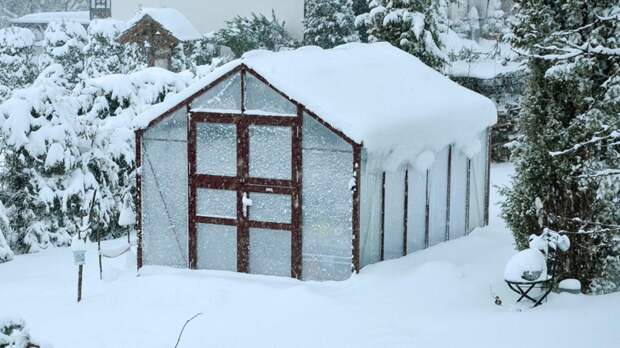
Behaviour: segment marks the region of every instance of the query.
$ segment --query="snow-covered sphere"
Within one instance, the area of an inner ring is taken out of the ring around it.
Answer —
[[[547,277],[547,269],[545,257],[539,250],[533,249],[526,249],[511,257],[505,268],[504,279],[509,281],[520,282],[536,281]]]

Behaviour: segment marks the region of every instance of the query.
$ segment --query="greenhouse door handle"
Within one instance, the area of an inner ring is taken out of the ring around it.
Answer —
[[[252,206],[253,201],[249,198],[247,193],[245,192],[244,192],[242,197],[242,201],[243,213],[244,218],[247,218],[248,214],[248,207]]]

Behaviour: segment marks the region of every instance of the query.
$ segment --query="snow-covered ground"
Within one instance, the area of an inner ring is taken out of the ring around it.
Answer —
[[[23,317],[29,325],[33,337],[51,343],[57,348],[90,347],[174,347],[179,330],[186,320],[199,312],[203,314],[187,325],[179,347],[543,347],[588,347],[605,348],[620,347],[620,294],[597,296],[551,294],[547,303],[535,309],[514,304],[515,297],[502,282],[503,267],[514,252],[512,237],[498,217],[498,191],[494,188],[491,226],[476,231],[466,238],[448,242],[404,258],[369,266],[348,281],[318,283],[222,272],[174,270],[163,268],[146,268],[136,278],[133,259],[105,260],[105,280],[99,281],[94,245],[89,245],[83,303],[75,303],[76,272],[69,249],[51,249],[38,254],[16,257],[14,261],[0,265],[0,317],[15,315]],[[512,170],[511,165],[493,165],[492,176],[493,185],[505,185]],[[505,304],[496,306],[492,295],[499,295]],[[123,240],[107,243],[107,247],[123,245]]]

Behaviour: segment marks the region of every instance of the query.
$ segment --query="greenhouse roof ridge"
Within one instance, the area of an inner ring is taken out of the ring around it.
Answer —
[[[479,148],[479,134],[497,122],[497,111],[494,103],[489,99],[459,85],[440,73],[427,66],[417,58],[387,43],[375,43],[371,44],[353,43],[330,49],[309,46],[294,50],[277,52],[253,51],[220,67],[181,93],[169,97],[162,103],[154,106],[138,118],[137,129],[146,128],[150,122],[191,97],[230,72],[244,66],[257,73],[275,88],[359,144],[363,143],[368,151],[397,157],[399,161],[413,161],[416,155],[426,150],[436,151],[450,144],[455,144],[465,148]]]

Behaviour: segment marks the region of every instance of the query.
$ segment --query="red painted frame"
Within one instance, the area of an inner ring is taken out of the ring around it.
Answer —
[[[361,178],[361,156],[362,144],[357,143],[300,103],[294,100],[273,85],[258,73],[243,63],[233,68],[150,122],[147,126],[135,131],[136,149],[136,167],[141,168],[141,153],[142,133],[147,129],[157,124],[183,107],[188,109],[188,221],[188,251],[189,267],[195,269],[197,265],[197,223],[212,222],[231,225],[233,220],[196,217],[196,185],[214,185],[221,188],[232,183],[223,181],[219,182],[207,176],[196,175],[196,123],[205,121],[230,123],[247,122],[266,125],[289,126],[293,127],[293,161],[292,186],[287,189],[284,181],[266,179],[248,178],[248,183],[243,189],[260,190],[260,186],[278,186],[278,192],[286,193],[290,192],[292,197],[292,215],[291,224],[277,224],[240,220],[235,223],[246,231],[249,227],[283,229],[290,227],[292,235],[291,244],[292,250],[291,277],[302,279],[302,175],[302,138],[303,114],[308,115],[353,146],[353,171],[355,178],[355,186],[352,191],[353,200],[352,213],[352,250],[353,268],[357,273],[360,268],[360,200]],[[241,73],[241,95],[242,115],[222,114],[189,113],[191,101],[208,90],[236,73]],[[245,88],[245,76],[248,72],[270,88],[297,106],[297,117],[268,116],[244,114]],[[143,266],[142,230],[141,174],[139,169],[136,176],[137,193],[136,210],[138,241],[138,269]],[[238,244],[238,271],[247,272],[247,245],[249,241],[246,233],[241,232],[237,235],[242,237]],[[242,209],[241,197],[238,190],[237,209]],[[240,163],[242,174],[246,169],[247,163]],[[240,152],[237,158],[247,158],[246,153]],[[241,142],[247,144],[247,139],[243,139],[245,134],[241,134]],[[243,150],[238,145],[238,152]]]

